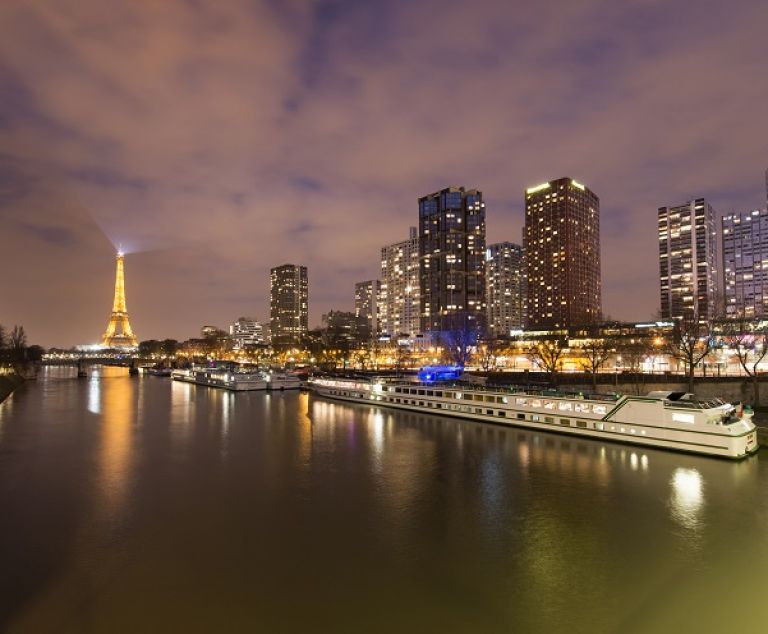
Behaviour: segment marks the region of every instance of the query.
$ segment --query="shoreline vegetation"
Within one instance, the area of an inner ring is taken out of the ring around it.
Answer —
[[[19,375],[15,373],[11,373],[9,374],[0,374],[0,403],[2,403],[16,388],[23,384],[25,380]]]

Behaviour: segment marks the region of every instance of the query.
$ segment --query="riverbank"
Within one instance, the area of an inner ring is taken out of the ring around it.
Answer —
[[[0,404],[4,401],[6,397],[10,395],[16,388],[24,382],[23,378],[16,374],[2,374],[0,377]]]

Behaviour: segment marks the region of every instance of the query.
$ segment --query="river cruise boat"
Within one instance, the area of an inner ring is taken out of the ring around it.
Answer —
[[[267,390],[267,382],[262,372],[248,372],[225,367],[206,367],[204,368],[194,368],[186,370],[173,370],[171,377],[175,380],[207,386],[237,391]]]
[[[752,412],[716,399],[700,400],[690,393],[653,391],[645,396],[580,394],[543,390],[483,386],[461,381],[451,381],[430,383],[368,378],[312,377],[309,388],[318,396],[335,399],[468,419],[473,421],[509,425],[534,430],[555,432],[588,438],[628,443],[735,459],[744,458],[758,450],[756,427],[751,420]]]
[[[299,389],[301,386],[301,382],[298,376],[289,372],[269,372],[264,374],[267,384],[267,389],[274,390],[281,390]]]

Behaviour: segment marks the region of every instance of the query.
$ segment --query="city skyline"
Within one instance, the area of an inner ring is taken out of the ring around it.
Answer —
[[[14,273],[0,281],[0,323],[20,323],[43,346],[96,342],[107,318],[114,279],[110,264],[119,245],[126,249],[132,325],[143,339],[194,336],[202,323],[226,324],[242,313],[268,321],[268,269],[282,261],[303,262],[312,273],[311,326],[328,310],[353,308],[349,290],[356,281],[377,278],[381,245],[397,242],[415,221],[418,195],[452,184],[468,184],[484,191],[488,243],[520,241],[524,215],[521,191],[532,184],[569,173],[600,194],[604,314],[621,319],[645,319],[659,310],[655,211],[660,205],[703,197],[722,215],[765,207],[762,107],[768,94],[759,47],[768,7],[747,1],[736,11],[714,4],[670,7],[632,2],[618,10],[608,3],[545,3],[522,13],[506,3],[489,2],[470,7],[430,2],[320,5],[308,8],[238,3],[204,8],[173,2],[143,10],[126,5],[112,13],[85,1],[68,10],[11,1],[0,7],[2,156],[0,160],[0,264]],[[422,25],[464,35],[449,45],[424,42],[418,35]],[[713,100],[712,94],[732,95],[733,76],[751,76],[736,96]],[[458,125],[474,132],[457,139]]]

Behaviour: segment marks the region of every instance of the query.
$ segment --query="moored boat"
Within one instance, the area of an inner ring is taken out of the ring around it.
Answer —
[[[171,374],[174,380],[236,391],[267,390],[267,383],[262,373],[245,371],[230,367],[213,366],[215,367],[196,367],[186,370],[173,370]]]
[[[687,392],[651,392],[645,396],[584,394],[519,388],[493,387],[458,381],[428,383],[374,378],[313,377],[309,385],[315,394],[323,397],[468,419],[473,421],[500,424],[611,441],[628,443],[737,459],[744,458],[758,450],[756,427],[751,421],[752,413],[746,408],[740,409],[719,399],[702,400]]]

